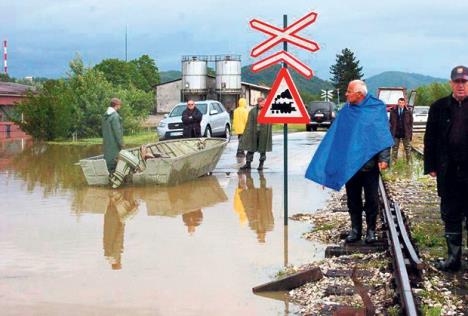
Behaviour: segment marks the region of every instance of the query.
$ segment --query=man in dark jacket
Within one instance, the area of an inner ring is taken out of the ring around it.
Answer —
[[[117,98],[112,98],[111,103],[103,117],[102,122],[103,148],[104,154],[104,158],[106,161],[107,168],[110,173],[114,172],[117,163],[116,159],[121,149],[123,149],[123,130],[122,125],[121,118],[117,111],[121,108],[122,102]]]
[[[455,271],[460,269],[461,263],[462,241],[462,227],[464,219],[467,224],[468,212],[467,204],[468,200],[468,68],[464,66],[457,66],[452,70],[450,83],[452,90],[452,94],[436,101],[430,107],[424,140],[424,163],[425,173],[437,178],[437,186],[438,194],[441,198],[441,216],[445,226],[445,236],[448,248],[448,259],[437,264],[439,269],[445,271]]]
[[[187,108],[183,111],[182,115],[183,129],[183,137],[186,138],[201,137],[201,127],[200,123],[202,119],[202,113],[197,109],[193,100],[188,100],[187,104]]]
[[[405,99],[401,97],[398,101],[398,105],[397,108],[392,109],[390,113],[390,130],[395,143],[392,149],[392,160],[393,162],[397,161],[400,142],[402,140],[405,152],[407,162],[411,161],[411,146],[413,123],[413,119],[412,112],[407,108]]]
[[[265,100],[262,96],[257,99],[258,104],[252,109],[249,112],[246,125],[239,149],[243,151],[247,151],[246,160],[246,164],[241,167],[242,170],[250,170],[254,155],[255,152],[259,152],[260,156],[258,170],[263,170],[264,161],[266,160],[266,152],[272,152],[272,124],[260,124],[257,120],[258,115],[265,103]]]

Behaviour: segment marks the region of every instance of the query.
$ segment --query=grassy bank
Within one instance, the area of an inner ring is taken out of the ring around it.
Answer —
[[[124,136],[124,143],[127,145],[139,145],[147,143],[152,143],[158,141],[158,135],[153,131],[143,131],[145,132],[134,133],[136,134]],[[96,138],[91,138],[79,139],[76,141],[69,140],[53,141],[48,142],[48,144],[69,145],[81,146],[94,145],[98,145],[102,144],[102,140],[101,136]]]
[[[288,124],[288,132],[302,132],[306,131],[306,129],[305,124]],[[283,125],[285,124],[273,124],[273,126],[272,130],[274,133],[283,132]]]

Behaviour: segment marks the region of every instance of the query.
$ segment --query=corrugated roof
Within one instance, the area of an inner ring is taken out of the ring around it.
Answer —
[[[15,83],[9,82],[0,82],[0,95],[21,95],[26,94],[28,90],[35,91],[35,87],[32,86]]]

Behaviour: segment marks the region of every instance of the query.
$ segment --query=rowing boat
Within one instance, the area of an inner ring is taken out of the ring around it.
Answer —
[[[213,171],[220,158],[223,151],[227,144],[228,140],[224,138],[191,138],[189,139],[179,139],[162,141],[146,145],[144,154],[141,147],[127,149],[125,150],[137,158],[135,164],[138,164],[136,171],[126,177],[126,181],[138,185],[152,184],[163,185],[174,185],[203,176]],[[103,155],[81,159],[79,162],[87,182],[90,186],[101,185],[108,185],[110,182],[110,176]],[[150,156],[151,158],[145,159],[145,157]]]

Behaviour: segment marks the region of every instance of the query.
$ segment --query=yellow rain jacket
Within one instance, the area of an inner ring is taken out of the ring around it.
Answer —
[[[238,107],[234,110],[233,119],[233,127],[235,134],[239,135],[243,134],[247,121],[248,113],[249,111],[247,105],[247,100],[244,98],[240,98],[238,103]]]

